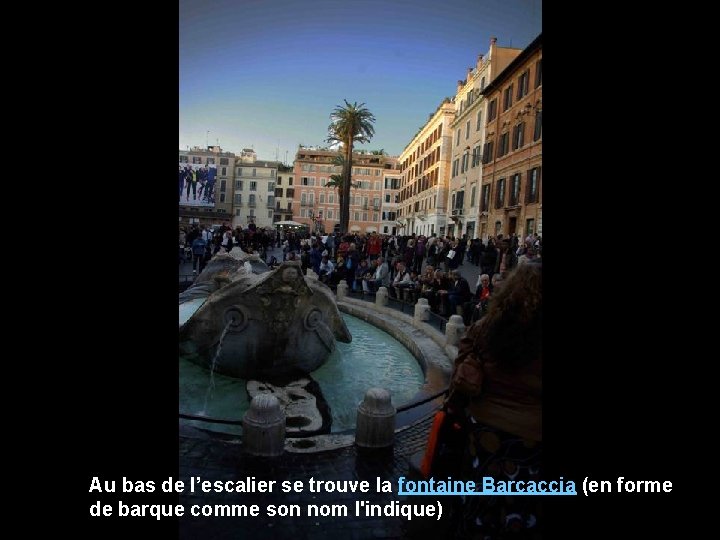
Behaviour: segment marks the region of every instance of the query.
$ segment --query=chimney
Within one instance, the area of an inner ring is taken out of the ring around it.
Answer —
[[[473,69],[472,67],[468,67],[467,70],[467,79],[469,80],[472,73]]]
[[[497,40],[497,37],[492,36],[490,41],[491,47],[496,44]]]

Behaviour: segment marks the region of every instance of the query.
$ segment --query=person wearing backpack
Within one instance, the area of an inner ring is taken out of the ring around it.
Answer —
[[[207,245],[206,241],[201,235],[197,235],[193,241],[191,247],[193,258],[193,272],[197,271],[199,273],[202,269],[202,262],[204,258]]]

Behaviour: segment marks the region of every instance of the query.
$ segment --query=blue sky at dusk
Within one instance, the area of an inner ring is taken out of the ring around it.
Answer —
[[[474,67],[477,55],[488,51],[491,36],[498,37],[498,45],[524,48],[542,31],[542,0],[354,0],[179,0],[179,149],[219,143],[223,150],[239,153],[242,148],[253,147],[261,159],[292,162],[298,145],[325,145],[331,111],[345,100],[362,103],[376,116],[375,135],[370,143],[357,148],[384,149],[391,155],[398,155],[444,98],[454,96],[458,79],[465,79],[468,67]]]

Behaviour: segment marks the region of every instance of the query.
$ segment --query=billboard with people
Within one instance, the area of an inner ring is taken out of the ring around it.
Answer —
[[[215,186],[217,175],[217,169],[216,165],[193,164],[179,162],[179,177],[178,181],[179,195],[179,205],[213,207],[215,204]]]

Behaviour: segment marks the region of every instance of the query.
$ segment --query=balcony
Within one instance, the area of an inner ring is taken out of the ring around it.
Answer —
[[[461,208],[457,208],[452,210],[452,216],[462,216],[463,214],[463,209]]]

